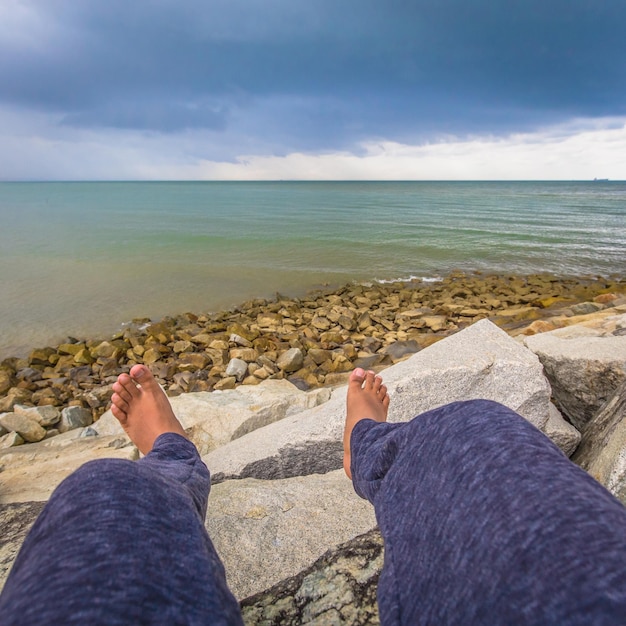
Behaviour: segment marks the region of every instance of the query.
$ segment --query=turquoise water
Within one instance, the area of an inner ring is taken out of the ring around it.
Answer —
[[[0,183],[0,357],[75,335],[89,335],[113,331],[136,316],[154,317],[185,311],[201,312],[227,307],[253,296],[270,296],[277,290],[294,296],[324,284],[336,285],[351,280],[386,280],[416,276],[435,277],[454,269],[509,273],[550,272],[562,275],[624,275],[626,268],[626,183],[474,182],[262,182],[258,183],[184,182],[138,183]]]

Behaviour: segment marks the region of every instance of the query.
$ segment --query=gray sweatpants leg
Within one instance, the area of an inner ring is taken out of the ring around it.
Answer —
[[[551,624],[610,625],[626,624],[626,509],[597,482],[568,460],[543,434],[514,412],[497,403],[482,400],[456,403],[425,413],[404,424],[378,423],[367,419],[356,424],[351,439],[353,483],[357,493],[373,503],[385,546],[385,561],[377,593],[382,624],[489,624]]]

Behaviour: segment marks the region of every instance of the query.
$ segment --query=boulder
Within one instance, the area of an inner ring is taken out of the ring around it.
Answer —
[[[323,475],[313,475],[273,481],[262,481],[251,479],[229,481],[212,486],[206,522],[209,534],[225,566],[229,587],[239,599],[262,591],[309,566],[329,549],[372,529],[376,526],[374,511],[370,503],[358,497],[342,469]]]
[[[88,461],[100,458],[118,458],[136,460],[140,454],[125,436],[95,437],[80,437],[84,429],[74,429],[63,434],[27,445],[0,450],[0,503],[35,501],[46,501],[60,482],[72,472]]]
[[[609,400],[588,424],[583,434],[582,440],[572,459],[606,487],[626,505],[626,382],[620,386]]]
[[[552,388],[556,406],[581,431],[626,378],[626,336],[615,334],[616,328],[616,319],[605,318],[593,325],[579,325],[562,328],[549,332],[523,338],[524,344],[538,356],[542,363]],[[617,322],[626,325],[626,315],[620,315]]]
[[[483,320],[462,331],[428,347],[409,358],[385,370],[384,379],[391,397],[389,422],[408,421],[415,415],[453,401],[480,398],[498,401],[515,410],[540,429],[547,423],[550,409],[550,388],[537,357],[489,321]],[[334,390],[328,403],[272,424],[217,449],[204,457],[216,481],[232,477],[283,478],[309,473],[330,471],[342,467],[342,436],[345,413],[346,387]]]
[[[29,416],[12,413],[5,413],[0,418],[0,422],[5,429],[10,432],[14,432],[18,434],[27,442],[37,442],[42,440],[46,434],[45,430],[36,420]]]
[[[279,624],[283,626],[300,626],[304,624],[357,624],[361,626],[379,625],[376,597],[378,579],[383,561],[383,542],[379,531],[375,529],[344,543],[320,557],[313,565],[294,576],[286,579],[267,590],[244,599],[241,604],[244,623],[248,626]]]

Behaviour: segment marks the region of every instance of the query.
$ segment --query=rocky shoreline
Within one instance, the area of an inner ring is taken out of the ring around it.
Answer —
[[[147,364],[171,397],[190,392],[232,389],[240,385],[256,385],[267,379],[286,379],[302,390],[340,384],[354,367],[382,369],[486,317],[511,335],[531,335],[568,325],[569,318],[598,312],[626,300],[626,280],[619,278],[565,278],[547,275],[511,276],[453,273],[436,282],[416,281],[385,284],[350,284],[334,290],[313,292],[299,299],[278,295],[272,300],[259,299],[248,301],[231,310],[199,315],[188,313],[160,320],[138,319],[110,338],[85,340],[71,338],[57,346],[34,349],[26,358],[6,358],[0,365],[0,447],[37,441],[93,423],[109,408],[112,382],[136,363]]]

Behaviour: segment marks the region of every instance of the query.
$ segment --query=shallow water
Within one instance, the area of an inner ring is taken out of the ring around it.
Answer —
[[[0,183],[0,357],[24,352],[31,347],[60,340],[68,335],[81,336],[111,332],[135,316],[155,317],[185,311],[201,312],[227,307],[253,296],[270,296],[277,290],[294,296],[326,283],[334,285],[349,281],[440,275],[454,268],[504,273],[552,272],[561,275],[624,275],[626,268],[626,183],[447,182],[405,182],[149,183]]]

